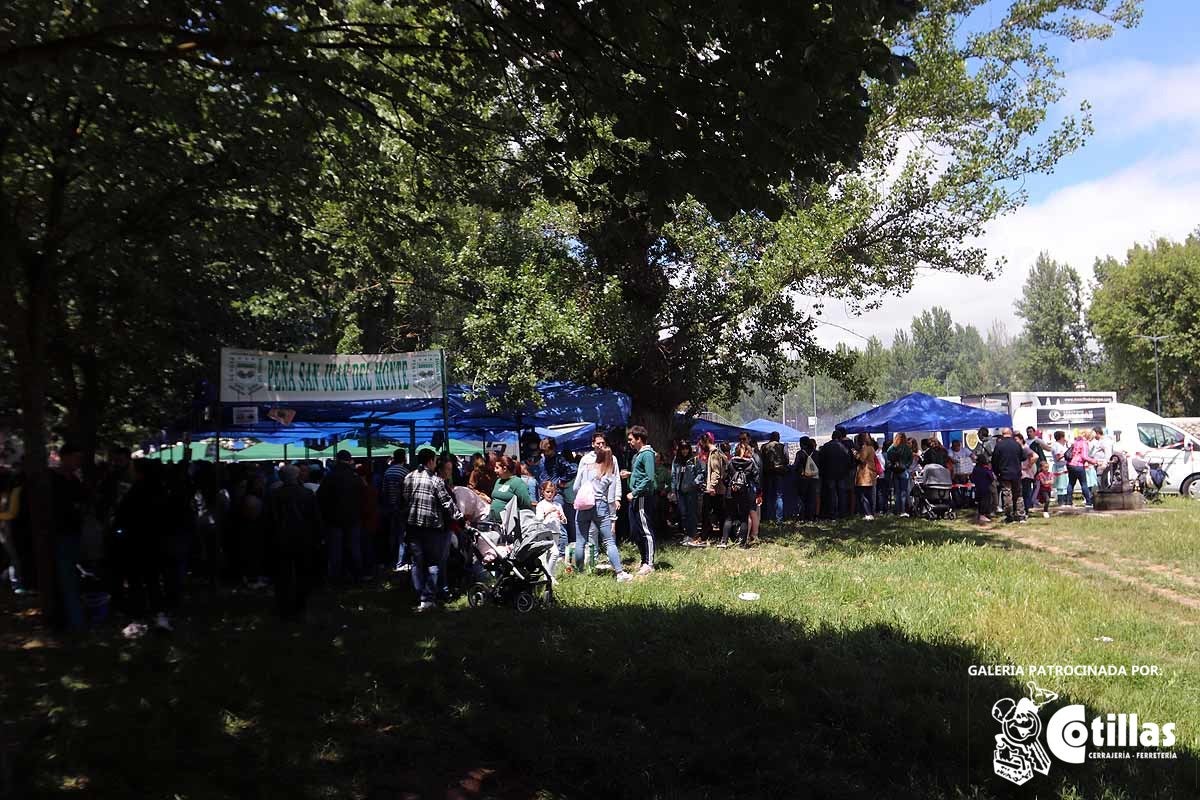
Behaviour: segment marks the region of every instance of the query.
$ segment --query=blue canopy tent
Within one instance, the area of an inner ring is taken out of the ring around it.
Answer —
[[[596,423],[582,423],[575,426],[535,427],[534,430],[540,438],[553,438],[559,452],[572,451],[590,450],[592,437],[597,429]],[[500,444],[506,444],[508,453],[515,453],[518,445],[518,431],[508,431],[488,440]]]
[[[950,432],[970,430],[981,427],[995,428],[1008,427],[1012,424],[1010,415],[955,403],[917,392],[882,405],[839,423],[848,433],[876,433],[888,436],[896,432],[930,431]]]
[[[623,393],[569,382],[541,382],[537,388],[544,404],[539,408],[531,404],[516,409],[488,410],[487,400],[498,398],[503,390],[497,386],[469,400],[472,388],[461,384],[448,387],[447,398],[417,399],[326,401],[271,404],[222,403],[220,436],[248,438],[275,444],[315,443],[350,437],[366,443],[369,450],[375,443],[407,442],[411,448],[421,441],[445,442],[446,437],[477,441],[494,441],[509,431],[569,423],[592,423],[607,428],[626,424],[631,406],[630,398]],[[257,407],[259,423],[234,424],[233,408],[244,409],[250,406]],[[286,425],[270,417],[274,409],[286,409],[293,421]],[[193,438],[216,435],[211,431],[194,434]]]
[[[494,386],[486,390],[477,390],[465,385],[449,386],[448,408],[451,425],[457,428],[502,431],[533,426],[547,426],[580,422],[592,422],[605,429],[626,425],[631,409],[631,399],[623,393],[566,381],[546,381],[536,385],[542,402],[540,407],[530,403],[519,407],[490,410],[487,404],[502,396],[503,388]],[[391,421],[405,420],[414,413],[407,411],[397,414],[375,411],[369,419]],[[354,419],[368,418],[360,415]]]
[[[745,423],[744,428],[768,434],[775,432],[780,433],[780,441],[787,443],[798,443],[806,434],[790,426],[764,418],[759,418]]]
[[[687,438],[694,440],[704,433],[711,433],[716,441],[737,442],[742,433],[748,433],[752,440],[762,441],[768,437],[763,432],[745,427],[724,424],[697,418],[688,423],[685,414],[676,414],[676,425],[680,428],[685,428],[690,431]]]

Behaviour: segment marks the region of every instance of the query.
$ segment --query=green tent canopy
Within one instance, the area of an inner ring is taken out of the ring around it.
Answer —
[[[458,456],[470,456],[476,453],[481,453],[485,452],[484,448],[482,443],[450,438],[449,443],[451,454]],[[435,447],[430,443],[426,443],[417,446],[417,451],[427,448],[440,452],[439,448]]]

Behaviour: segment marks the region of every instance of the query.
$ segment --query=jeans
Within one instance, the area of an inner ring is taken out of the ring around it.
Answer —
[[[892,474],[885,468],[884,472],[878,476],[875,489],[873,508],[875,512],[881,514],[886,513],[891,504],[890,501],[893,488]]]
[[[863,516],[872,516],[874,507],[874,498],[876,487],[871,485],[866,486],[856,486],[858,496],[859,510]]]
[[[818,510],[818,500],[820,481],[816,478],[802,478],[798,481],[797,500],[800,518],[805,521],[812,521],[816,519]]]
[[[594,525],[599,529],[600,537],[614,571],[618,573],[623,571],[622,561],[616,543],[613,527],[613,516],[607,501],[598,501],[592,509],[579,510],[576,517],[575,554],[576,570],[582,573],[588,540],[592,538],[591,532]]]
[[[277,553],[274,585],[277,613],[283,619],[301,618],[305,612],[313,581],[312,566],[312,551],[307,542],[302,542],[299,547],[289,547]]]
[[[22,561],[16,545],[15,539],[11,531],[10,522],[0,522],[0,544],[2,544],[10,562],[9,575],[9,580],[14,591],[22,588]]]
[[[676,502],[680,518],[680,522],[686,536],[690,539],[695,539],[697,535],[698,521],[697,497],[695,492],[676,493]]]
[[[906,472],[893,474],[894,500],[894,508],[897,515],[907,513],[907,509],[910,492],[909,474]]]
[[[710,495],[706,493],[701,497],[702,507],[702,514],[703,538],[712,538],[714,525],[719,529],[723,522],[724,516],[724,497],[719,494]]]
[[[1074,495],[1074,486],[1078,481],[1086,505],[1091,506],[1093,502],[1092,495],[1087,483],[1086,471],[1085,467],[1068,465],[1068,482],[1066,496],[1066,503],[1072,506]]]
[[[1024,506],[1027,512],[1037,504],[1036,500],[1037,494],[1037,485],[1033,478],[1022,478],[1022,494],[1024,502]]]
[[[723,525],[720,543],[727,544],[732,534],[746,544],[750,511],[754,503],[754,493],[748,488],[731,492],[726,500],[725,507],[726,515]]]
[[[60,605],[59,615],[64,628],[69,631],[78,631],[84,628],[83,611],[77,566],[81,550],[81,537],[77,535],[56,535],[54,541],[57,588]]]
[[[405,535],[405,517],[401,511],[397,510],[392,512],[389,519],[391,547],[396,554],[395,568],[399,568],[407,562],[408,556]]]
[[[1022,492],[1021,479],[999,479],[1000,495],[1000,505],[1005,514],[1006,520],[1019,519],[1026,517],[1026,509]]]
[[[655,553],[654,536],[652,521],[654,516],[655,498],[653,494],[641,496],[635,496],[631,502],[629,509],[630,535],[637,544],[643,565],[653,566]]]
[[[558,530],[556,541],[559,559],[565,558],[567,549],[569,529],[567,523],[559,522],[556,518],[547,523],[552,526],[557,526]],[[555,504],[567,517],[567,510],[563,503],[562,495],[560,494],[553,499]],[[568,517],[568,524],[570,521],[570,517]],[[572,507],[571,512],[575,511]]]
[[[787,472],[778,473],[765,472],[762,483],[763,507],[764,516],[768,519],[773,519],[778,523],[782,523],[784,518],[784,482],[786,478]]]
[[[831,518],[838,519],[846,515],[849,510],[848,498],[849,482],[847,478],[834,479],[823,479],[823,485],[827,501],[826,506],[827,515]]]
[[[363,576],[362,562],[361,539],[362,530],[359,526],[345,528],[330,528],[326,530],[328,577],[332,580],[337,581],[343,578],[343,561],[344,555],[348,555],[350,561],[347,565],[350,578],[357,579]]]
[[[412,579],[415,590],[421,603],[432,603],[437,601],[445,573],[449,553],[450,541],[450,534],[442,528],[409,528],[407,541],[412,560]]]

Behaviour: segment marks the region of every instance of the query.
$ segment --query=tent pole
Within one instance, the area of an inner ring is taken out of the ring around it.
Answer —
[[[286,465],[288,461],[288,444],[284,442],[283,449],[283,459]]]
[[[368,473],[373,475],[373,469],[371,468],[372,450],[371,421],[371,417],[368,417],[366,428],[366,447],[367,451]]]
[[[448,455],[450,451],[448,427],[448,387],[446,357],[444,347],[440,351],[440,357],[442,392],[443,436],[443,452]]]
[[[215,595],[219,590],[219,573],[221,557],[221,541],[223,533],[223,528],[227,521],[223,515],[219,516],[214,512],[214,518],[220,519],[220,524],[215,527],[213,546],[211,553],[212,560],[211,589]],[[221,501],[220,496],[221,482],[220,433],[220,409],[217,415],[217,423],[214,441],[215,464],[214,473],[214,488],[213,503],[219,506]]]
[[[415,421],[409,421],[409,450],[408,454],[409,462],[412,463],[415,461],[416,437],[416,428]]]

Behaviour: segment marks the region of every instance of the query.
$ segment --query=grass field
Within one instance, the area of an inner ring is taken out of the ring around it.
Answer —
[[[444,614],[415,616],[408,586],[381,586],[319,597],[306,625],[283,625],[270,616],[269,595],[196,596],[175,635],[129,643],[107,628],[78,643],[60,644],[39,633],[31,617],[7,612],[0,621],[0,708],[13,797],[275,798],[512,797],[1194,798],[1200,795],[1200,612],[1194,607],[1200,504],[1174,500],[1153,514],[1036,519],[1019,528],[887,519],[866,523],[765,528],[766,543],[747,551],[665,549],[657,574],[624,586],[602,576],[575,576],[560,583],[560,607],[522,617],[508,609],[467,610],[461,602]],[[1136,712],[1143,721],[1176,722],[1178,760],[1054,763],[1049,773],[1018,789],[992,774],[991,753],[998,726],[989,715],[996,698],[1022,696],[1022,678],[967,677],[969,664],[1153,664],[1157,677],[1038,677],[1036,682],[1095,713]],[[736,598],[744,590],[761,595],[754,603]]]

